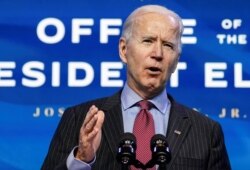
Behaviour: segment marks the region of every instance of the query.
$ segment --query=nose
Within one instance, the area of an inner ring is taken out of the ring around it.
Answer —
[[[157,60],[157,61],[161,61],[163,57],[163,53],[162,44],[160,42],[156,42],[154,45],[154,47],[153,52],[151,57]]]

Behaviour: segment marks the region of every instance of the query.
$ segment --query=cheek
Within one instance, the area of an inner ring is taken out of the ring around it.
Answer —
[[[138,69],[141,68],[144,62],[144,59],[142,53],[139,52],[135,50],[134,51],[130,51],[130,53],[128,53],[127,60],[128,65],[132,66],[134,69]]]
[[[171,60],[173,61],[167,61],[165,64],[166,68],[165,66],[165,73],[166,75],[170,74],[174,72],[176,67],[176,62],[178,61],[174,60],[175,61]]]

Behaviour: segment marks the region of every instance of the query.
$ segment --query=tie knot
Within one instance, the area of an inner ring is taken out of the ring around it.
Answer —
[[[152,107],[152,103],[146,100],[141,100],[143,101],[139,101],[138,104],[139,105],[141,109],[150,110]]]

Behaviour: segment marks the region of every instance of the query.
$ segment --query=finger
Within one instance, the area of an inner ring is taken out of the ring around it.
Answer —
[[[86,125],[93,117],[98,111],[98,108],[94,105],[92,105],[89,109],[87,113],[86,118],[85,118],[83,123],[83,127],[87,126]]]
[[[96,113],[86,125],[85,123],[85,127],[83,127],[85,132],[88,133],[92,131],[96,125],[96,123],[98,119],[98,117]]]
[[[88,132],[87,139],[85,140],[89,141],[93,141],[94,137],[95,138],[99,131],[95,129],[93,129],[89,134]]]
[[[95,128],[96,130],[100,130],[101,129],[104,122],[105,116],[103,111],[101,110],[99,110],[97,114],[97,119]]]
[[[101,132],[102,124],[103,126],[104,119],[105,115],[104,117],[104,112],[100,110],[99,110],[97,114],[95,115],[97,118],[97,119],[92,130],[89,132],[88,137],[89,140],[93,140],[91,139],[93,138],[99,133],[97,132]]]

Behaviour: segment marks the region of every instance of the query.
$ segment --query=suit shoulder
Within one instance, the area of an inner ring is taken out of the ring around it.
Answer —
[[[120,92],[118,92],[110,96],[99,98],[92,100],[87,101],[73,106],[67,108],[66,110],[74,110],[75,113],[79,113],[84,114],[82,113],[87,113],[88,109],[93,105],[94,105],[100,109],[100,110],[105,109],[110,106],[111,106],[116,103],[120,101]]]
[[[66,109],[67,110],[74,110],[78,112],[81,111],[88,110],[92,105],[96,105],[98,108],[103,105],[108,98],[109,97],[102,97],[104,98],[99,98],[87,101],[71,106]]]
[[[198,122],[202,123],[209,124],[212,126],[215,124],[219,124],[218,122],[209,117],[203,113],[199,112],[198,111],[184,105],[177,102],[172,98],[171,100],[170,98],[171,104],[173,109],[180,114],[182,114],[184,116],[188,117],[194,124]]]

